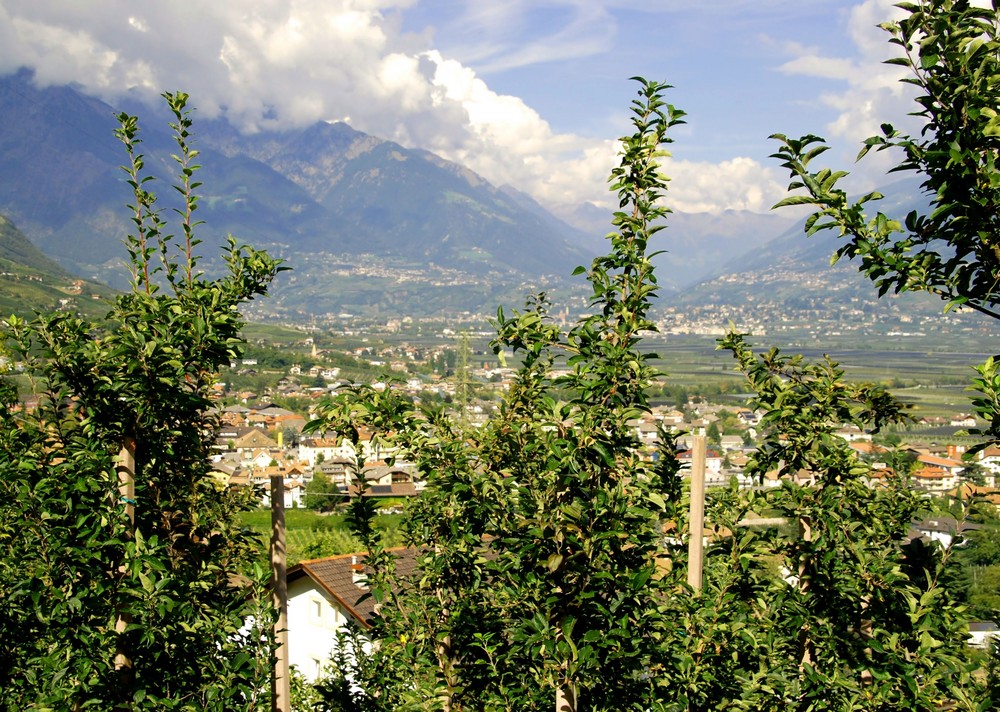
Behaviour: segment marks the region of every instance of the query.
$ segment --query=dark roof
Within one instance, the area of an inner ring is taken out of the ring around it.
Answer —
[[[375,609],[375,600],[370,596],[365,597],[369,591],[355,583],[355,566],[361,567],[359,573],[368,574],[369,570],[363,565],[365,554],[349,554],[345,555],[303,561],[288,570],[286,580],[291,582],[307,575],[321,588],[325,590],[359,623],[366,628],[370,628]],[[397,574],[402,577],[409,576],[416,568],[416,549],[408,548],[390,550],[396,557]]]
[[[982,525],[974,522],[964,521],[960,521],[953,517],[947,516],[937,516],[932,518],[912,522],[913,527],[921,531],[946,533],[951,534],[962,533],[966,531],[982,529]]]
[[[398,482],[387,485],[379,485],[377,484],[369,485],[365,492],[365,497],[415,497],[418,493],[413,482]],[[349,485],[348,492],[350,496],[355,497],[359,494],[360,489],[356,483],[352,481]]]

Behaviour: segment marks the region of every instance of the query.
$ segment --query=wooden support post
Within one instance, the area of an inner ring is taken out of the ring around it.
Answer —
[[[565,684],[556,689],[556,712],[576,712],[577,708],[577,697],[575,685],[566,681]]]
[[[706,438],[703,433],[693,436],[692,457],[692,466],[690,476],[690,502],[687,582],[696,593],[701,593],[703,579],[705,484],[706,454]]]
[[[128,520],[126,538],[130,541],[134,539],[135,519],[136,440],[131,437],[126,437],[121,448],[116,469],[118,478],[119,501],[116,505],[123,505]],[[134,675],[133,662],[124,635],[132,620],[131,611],[121,609],[120,602],[116,603],[115,630],[117,635],[115,654],[113,664],[120,687],[128,691],[134,683]],[[112,574],[123,578],[127,573],[127,561],[123,558],[119,564],[118,571]],[[124,704],[115,709],[127,709]]]
[[[278,614],[274,629],[275,653],[275,665],[272,677],[272,712],[291,712],[288,649],[287,613],[286,548],[283,475],[270,476],[270,494],[272,518],[272,528],[270,544],[272,602]]]

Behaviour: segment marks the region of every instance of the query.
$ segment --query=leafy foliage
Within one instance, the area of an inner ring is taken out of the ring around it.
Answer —
[[[835,228],[845,240],[832,259],[858,259],[860,269],[875,284],[879,292],[926,291],[948,301],[948,307],[965,306],[997,320],[1000,316],[995,306],[1000,296],[1000,176],[997,164],[1000,141],[1000,25],[996,3],[987,8],[964,0],[926,0],[898,4],[907,14],[903,19],[882,25],[901,54],[886,61],[909,69],[909,75],[903,81],[918,88],[916,116],[924,122],[918,137],[902,133],[890,123],[882,123],[881,134],[865,140],[859,160],[871,151],[893,151],[901,156],[893,171],[918,173],[932,209],[925,213],[913,210],[901,220],[877,211],[872,218],[864,211],[883,196],[872,191],[853,202],[837,184],[848,173],[825,168],[814,170],[811,163],[827,149],[820,137],[809,135],[795,140],[775,133],[781,149],[774,155],[793,176],[788,190],[805,192],[785,198],[775,207],[804,204],[818,208],[805,222],[808,234]],[[983,396],[974,402],[977,414],[991,423],[985,433],[992,438],[1000,437],[996,421],[1000,380],[992,359],[979,368],[981,377],[972,386]]]
[[[239,305],[263,293],[281,267],[268,254],[230,242],[225,257],[229,274],[209,281],[196,268],[197,151],[192,148],[186,94],[164,94],[176,121],[172,125],[177,146],[180,236],[170,234],[144,171],[136,117],[121,114],[118,136],[128,150],[127,180],[133,192],[133,234],[127,239],[133,290],[116,298],[104,322],[92,322],[63,313],[41,314],[29,321],[13,317],[4,323],[2,337],[36,380],[39,400],[35,411],[20,411],[6,392],[0,415],[0,550],[0,589],[6,604],[0,616],[0,640],[18,642],[0,650],[0,690],[7,709],[253,709],[266,695],[270,654],[265,630],[271,618],[255,537],[239,525],[236,514],[253,506],[254,493],[223,490],[213,478],[208,460],[215,423],[208,410],[216,372],[241,352]],[[123,486],[124,469],[132,469],[134,492]],[[121,455],[134,454],[134,465]]]
[[[888,123],[881,124],[881,134],[867,139],[859,154],[859,161],[873,149],[900,156],[892,171],[917,173],[931,208],[925,212],[915,210],[898,220],[878,211],[872,218],[864,211],[883,196],[872,192],[852,202],[837,184],[847,173],[826,168],[814,169],[811,163],[827,149],[820,138],[810,135],[795,140],[776,133],[781,148],[775,155],[791,173],[790,191],[803,191],[779,202],[777,206],[806,204],[817,209],[806,221],[807,233],[834,228],[845,241],[833,257],[858,259],[860,270],[875,284],[881,296],[891,291],[925,291],[940,296],[950,307],[968,307],[990,318],[1000,319],[996,306],[1000,298],[1000,226],[997,209],[1000,198],[1000,171],[996,168],[1000,138],[1000,17],[997,4],[972,3],[965,0],[925,0],[898,4],[905,14],[901,20],[882,24],[900,53],[886,62],[909,70],[903,81],[917,88],[915,116],[923,122],[918,136],[910,136]],[[988,437],[968,451],[968,457],[1000,440],[1000,375],[994,357],[976,367],[977,375],[969,386],[976,415],[987,422],[987,427],[975,433]],[[975,613],[984,613],[984,599],[969,599]],[[988,693],[982,705],[996,704],[995,692]],[[995,659],[988,672],[995,674]]]
[[[766,624],[754,632],[764,644],[758,666],[751,666],[741,694],[743,709],[832,709],[845,710],[934,709],[947,699],[971,706],[974,686],[961,653],[967,633],[963,612],[943,585],[944,559],[918,544],[904,545],[910,523],[920,506],[920,498],[908,488],[906,477],[889,470],[877,472],[861,461],[836,430],[846,425],[878,432],[882,427],[905,420],[904,408],[879,386],[846,382],[843,371],[832,361],[811,365],[798,356],[784,357],[776,350],[757,355],[747,346],[742,335],[730,334],[719,346],[732,351],[755,394],[749,406],[762,413],[759,446],[746,471],[762,479],[768,472],[786,478],[779,489],[751,496],[753,509],[770,511],[793,525],[790,529],[772,532],[766,551],[780,555],[780,576],[771,578],[767,593],[751,606]]]
[[[662,84],[641,81],[640,97],[633,106],[635,134],[624,140],[622,163],[611,176],[620,204],[609,254],[594,260],[589,272],[595,312],[564,335],[548,317],[544,294],[531,298],[523,312],[497,313],[494,351],[514,350],[522,364],[495,417],[476,433],[468,432],[447,414],[426,405],[416,407],[393,390],[353,389],[325,405],[311,430],[330,429],[357,439],[361,426],[373,431],[399,456],[416,462],[428,484],[422,496],[408,508],[405,530],[416,557],[416,574],[401,575],[373,532],[371,507],[363,497],[353,501],[355,530],[369,547],[372,593],[383,607],[375,629],[381,674],[371,683],[379,709],[534,709],[550,705],[557,694],[571,710],[583,698],[588,709],[641,709],[651,684],[647,674],[654,638],[638,628],[657,619],[660,596],[669,579],[657,577],[663,515],[680,494],[676,460],[666,455],[654,463],[641,457],[629,421],[647,410],[645,393],[656,373],[637,347],[641,331],[655,328],[647,315],[656,286],[646,248],[665,209],[658,204],[667,184],[658,167],[667,132],[684,114],[661,101]],[[564,357],[571,371],[561,376],[552,372],[557,357]],[[664,453],[672,453],[672,439],[664,437]]]
[[[771,471],[786,480],[778,489],[743,492],[734,486],[713,493],[703,589],[695,592],[685,582],[685,539],[706,533],[689,531],[672,433],[661,429],[656,453],[643,452],[629,422],[646,412],[646,393],[657,374],[640,346],[641,332],[655,328],[646,315],[657,286],[646,251],[649,238],[663,225],[666,181],[658,166],[666,130],[684,115],[661,101],[662,85],[641,80],[640,97],[633,105],[635,133],[623,139],[622,160],[611,176],[620,201],[608,255],[596,258],[587,272],[594,311],[565,333],[548,319],[545,295],[532,296],[523,311],[497,314],[495,352],[514,351],[521,363],[495,417],[472,433],[443,412],[411,403],[394,390],[353,389],[325,404],[312,430],[332,430],[357,441],[361,429],[375,433],[388,452],[417,463],[429,486],[408,508],[404,526],[410,548],[399,556],[380,547],[366,499],[353,501],[354,528],[369,547],[370,586],[381,610],[372,633],[378,642],[366,673],[341,670],[339,679],[356,680],[360,709],[534,709],[652,710],[861,710],[934,709],[945,703],[974,708],[976,689],[961,653],[966,632],[962,610],[941,585],[945,561],[932,551],[901,546],[917,501],[901,477],[889,474],[882,489],[868,484],[874,473],[835,432],[843,424],[876,429],[905,419],[903,408],[878,386],[848,384],[836,363],[811,364],[773,352],[757,356],[736,333],[725,339],[755,394],[751,406],[763,413],[762,441],[749,470],[762,478]],[[776,513],[787,525],[760,529],[744,524],[761,511]]]

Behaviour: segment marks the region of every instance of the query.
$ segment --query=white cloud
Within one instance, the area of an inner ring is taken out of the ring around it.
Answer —
[[[877,26],[882,22],[901,16],[902,12],[889,0],[867,0],[851,9],[848,22],[849,34],[855,55],[849,58],[822,56],[813,48],[798,47],[792,48],[798,56],[780,67],[786,73],[840,81],[847,85],[843,90],[821,93],[816,99],[835,111],[835,115],[826,126],[829,136],[849,143],[855,152],[864,139],[879,132],[879,125],[887,120],[902,125],[908,124],[907,113],[913,110],[912,94],[900,80],[906,73],[905,68],[885,64],[885,60],[894,55],[893,46],[888,44],[888,33]]]
[[[673,209],[684,212],[708,212],[720,209],[748,210],[754,212],[765,212],[785,194],[785,184],[778,171],[745,157],[737,157],[720,163],[711,163],[680,161],[669,161],[665,167],[666,171],[671,177],[666,203]]]
[[[129,89],[153,98],[165,90],[184,90],[205,117],[222,112],[245,130],[296,126],[348,116],[355,128],[458,161],[498,184],[511,183],[545,203],[610,202],[606,178],[616,161],[617,141],[559,132],[521,98],[496,92],[470,64],[491,71],[607,52],[619,33],[613,8],[626,6],[652,13],[649,3],[636,0],[516,0],[465,3],[450,29],[466,28],[466,50],[445,55],[433,43],[433,27],[418,33],[402,32],[401,15],[419,0],[240,0],[145,2],[122,0],[82,3],[71,0],[0,0],[0,73],[30,65],[41,83],[74,83],[112,103]],[[869,0],[855,10],[850,21],[863,57],[830,60],[802,47],[784,71],[847,81],[846,92],[821,98],[840,115],[829,127],[838,136],[867,131],[892,93],[893,79],[871,54],[885,50],[884,36],[872,43],[868,27],[882,18],[889,1]],[[671,161],[670,205],[685,210],[736,208],[767,210],[784,188],[772,170],[751,159],[737,157],[717,164]]]
[[[480,72],[488,73],[546,62],[561,61],[600,54],[609,50],[617,33],[617,24],[609,6],[616,4],[605,0],[508,0],[496,3],[467,2],[461,15],[452,21],[451,33],[470,38],[466,42],[458,44],[451,49],[466,62],[475,63]]]

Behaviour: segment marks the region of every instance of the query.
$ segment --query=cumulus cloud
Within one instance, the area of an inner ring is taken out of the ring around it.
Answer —
[[[606,176],[616,160],[617,142],[557,131],[523,99],[495,91],[487,82],[490,72],[606,52],[617,35],[614,8],[629,6],[645,11],[649,3],[636,0],[517,0],[458,3],[457,24],[471,40],[465,51],[446,54],[435,47],[433,26],[419,32],[403,31],[403,17],[419,0],[219,0],[210,3],[116,0],[82,4],[74,0],[0,0],[0,74],[30,66],[41,84],[71,83],[112,103],[126,92],[153,100],[163,90],[187,91],[203,116],[225,115],[244,131],[301,127],[320,120],[349,119],[355,128],[460,162],[498,184],[509,183],[549,205],[608,201]],[[782,192],[772,170],[748,158],[733,158],[718,164],[672,161],[671,205],[682,210],[767,209]],[[868,91],[891,92],[892,77],[869,71],[868,60],[829,60],[801,48],[784,67],[785,72],[832,76],[848,83],[848,92],[822,98],[840,113],[831,130],[847,135],[879,114],[881,92],[867,107]],[[888,0],[868,0],[852,15],[852,28],[875,24]],[[867,52],[868,35],[860,29],[856,41]],[[547,23],[532,22],[542,12]]]
[[[684,212],[710,212],[720,208],[758,212],[765,212],[785,194],[785,181],[776,169],[763,166],[756,161],[745,157],[739,157],[718,163],[680,161],[670,161],[666,169],[672,177],[668,194],[668,203],[672,209]]]
[[[429,35],[401,33],[399,17],[411,0],[259,0],[255,2],[173,3],[138,3],[115,0],[87,6],[67,0],[5,0],[0,6],[0,24],[5,42],[0,43],[0,73],[31,66],[40,84],[76,83],[86,92],[113,102],[127,91],[153,100],[162,90],[182,88],[204,116],[223,114],[245,131],[300,127],[316,121],[349,118],[355,128],[411,146],[425,148],[478,171],[495,183],[511,183],[545,201],[585,200],[604,193],[604,177],[615,152],[612,144],[554,132],[546,121],[518,97],[496,93],[468,67],[435,51]],[[494,58],[509,65],[545,59],[537,44],[564,58],[593,40],[594,17],[601,15],[597,3],[581,2],[568,25],[551,38],[521,47],[518,60],[507,50]],[[478,15],[469,22],[494,22],[498,29],[520,16],[515,6],[490,3],[492,17]]]
[[[892,48],[887,42],[888,34],[877,25],[902,15],[891,0],[866,0],[849,11],[848,29],[854,52],[850,58],[823,56],[815,48],[789,47],[797,56],[783,65],[780,69],[787,73],[819,78],[838,80],[846,86],[841,90],[824,92],[816,99],[834,111],[834,116],[825,127],[829,137],[842,139],[856,148],[866,137],[879,133],[879,125],[888,120],[901,125],[908,122],[906,116],[912,109],[913,93],[899,80],[907,74],[905,68],[883,63],[892,55]]]

